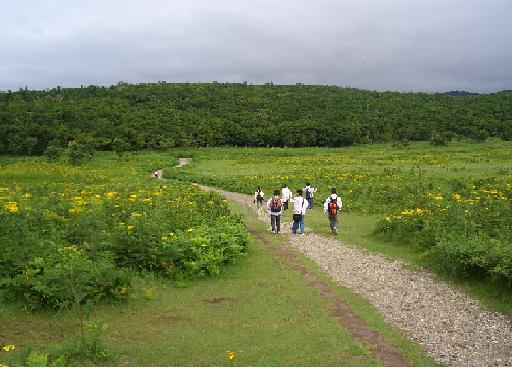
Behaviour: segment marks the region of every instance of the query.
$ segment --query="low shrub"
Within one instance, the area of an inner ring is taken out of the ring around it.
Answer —
[[[168,185],[154,183],[149,186],[137,185],[126,186],[120,185],[83,186],[55,184],[30,191],[4,188],[0,191],[1,201],[6,201],[0,208],[0,294],[9,301],[20,301],[28,308],[63,308],[112,299],[119,300],[126,297],[131,285],[131,271],[150,271],[180,280],[218,274],[223,266],[245,253],[247,242],[247,231],[241,219],[231,215],[225,199],[219,194],[203,191],[189,184],[175,183]]]

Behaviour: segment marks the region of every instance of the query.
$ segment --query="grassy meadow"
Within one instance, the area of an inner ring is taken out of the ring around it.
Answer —
[[[293,191],[309,182],[317,188],[315,208],[307,212],[306,228],[330,237],[328,223],[319,206],[335,185],[346,206],[341,213],[339,239],[369,250],[412,261],[412,268],[428,267],[440,277],[466,290],[491,308],[512,314],[510,237],[512,144],[508,142],[490,141],[485,143],[453,142],[445,147],[434,147],[422,142],[407,146],[377,145],[334,149],[236,148],[173,149],[167,152],[96,153],[91,161],[80,165],[68,165],[65,159],[50,163],[44,158],[0,157],[0,235],[1,239],[0,314],[0,365],[33,366],[381,366],[382,362],[373,357],[368,347],[352,337],[328,312],[328,303],[295,271],[261,241],[248,236],[248,229],[268,232],[250,210],[228,202],[218,194],[202,191],[189,183],[193,181],[251,195],[259,184],[268,196],[285,182]],[[361,316],[367,326],[379,332],[406,357],[412,366],[435,365],[419,348],[386,323],[366,301],[336,285],[307,258],[297,255]],[[173,168],[179,157],[192,157],[192,162],[182,169]],[[166,179],[160,181],[150,176],[155,169],[163,169]],[[283,242],[281,238],[265,235],[267,243]]]
[[[328,312],[328,303],[276,254],[268,250],[260,241],[247,237],[247,227],[263,231],[265,226],[254,218],[245,208],[230,204],[220,196],[176,180],[157,180],[150,175],[157,168],[169,175],[176,173],[177,154],[137,152],[119,157],[112,153],[97,153],[91,161],[78,166],[67,165],[64,159],[51,164],[44,158],[0,157],[1,257],[0,304],[0,365],[22,366],[379,366],[383,363],[371,355],[368,347],[352,337]],[[433,365],[417,345],[407,340],[401,332],[387,325],[368,303],[345,290],[336,288],[339,295],[348,301],[370,327],[377,330],[407,358],[411,365]]]
[[[284,148],[211,148],[173,151],[175,157],[191,157],[194,161],[188,166],[173,173],[170,177],[211,185],[252,195],[259,185],[267,195],[287,182],[292,191],[304,187],[307,181],[317,188],[315,208],[306,215],[306,227],[329,236],[328,224],[319,207],[334,185],[342,197],[345,206],[340,218],[341,224],[340,239],[370,250],[409,260],[418,266],[425,266],[478,297],[488,306],[512,315],[512,245],[510,235],[512,228],[512,208],[510,203],[512,196],[512,142],[491,140],[484,143],[467,141],[453,142],[446,146],[436,147],[420,142],[403,147],[386,144],[333,149],[323,148],[288,149]]]

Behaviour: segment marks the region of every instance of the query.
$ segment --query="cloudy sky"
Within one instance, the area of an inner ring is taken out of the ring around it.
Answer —
[[[258,84],[271,81],[277,84],[328,84],[378,90],[441,92],[452,90],[491,92],[512,88],[512,0],[0,0],[0,90],[15,89],[26,86],[30,89],[43,89],[57,86],[70,87],[93,84],[108,85],[123,81],[132,83],[164,81],[171,82],[248,82]]]

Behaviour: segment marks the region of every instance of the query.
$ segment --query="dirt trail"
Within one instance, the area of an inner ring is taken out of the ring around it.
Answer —
[[[476,300],[438,280],[433,274],[425,270],[416,271],[407,267],[407,262],[390,260],[381,254],[373,253],[347,245],[338,240],[326,238],[307,231],[305,236],[289,235],[289,224],[284,217],[282,225],[282,235],[289,245],[314,261],[339,284],[350,289],[370,301],[379,311],[388,322],[405,331],[408,336],[422,345],[426,353],[440,364],[450,366],[512,366],[512,318],[485,308]],[[246,195],[209,188],[223,194],[229,199],[245,204],[251,205],[252,197]],[[269,222],[267,211],[260,211],[258,215],[260,220]],[[340,226],[342,231],[343,221],[342,215]],[[348,327],[347,323],[340,317],[342,322]]]

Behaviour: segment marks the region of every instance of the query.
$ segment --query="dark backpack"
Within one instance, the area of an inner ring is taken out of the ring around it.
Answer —
[[[260,192],[258,192],[257,195],[256,200],[259,201],[263,201],[263,197],[262,197]]]
[[[333,216],[337,214],[338,210],[337,199],[330,198],[330,200],[328,204],[328,210],[329,214],[333,215]]]
[[[309,188],[307,188],[306,191],[306,200],[312,199],[311,198],[311,192]]]
[[[270,206],[271,212],[281,212],[282,208],[281,198],[275,197],[273,198],[272,198]]]

